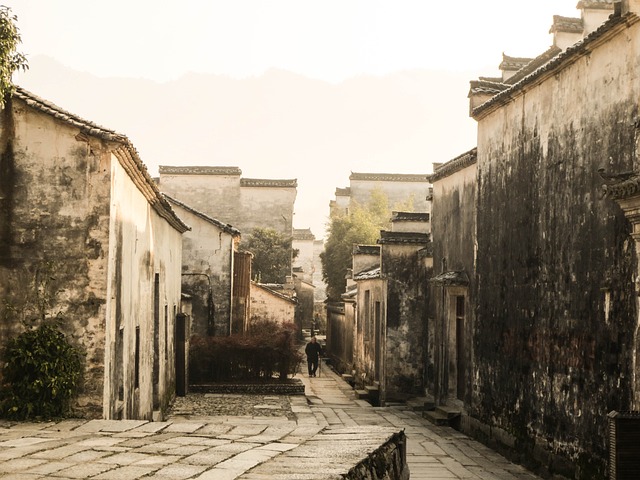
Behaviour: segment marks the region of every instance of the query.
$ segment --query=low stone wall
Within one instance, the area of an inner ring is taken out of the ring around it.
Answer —
[[[251,470],[252,475],[258,478],[316,479],[321,480],[331,479],[364,480],[409,480],[409,471],[406,461],[406,437],[403,431],[397,431],[387,427],[365,426],[355,427],[327,427],[302,442],[295,447],[276,456]]]
[[[393,436],[365,459],[349,471],[344,478],[348,480],[407,480],[410,478],[409,469],[406,462],[406,437],[403,430]]]
[[[236,394],[274,395],[305,395],[305,388],[303,382],[299,379],[289,379],[285,381],[278,380],[273,382],[231,382],[189,385],[189,391],[196,393]]]

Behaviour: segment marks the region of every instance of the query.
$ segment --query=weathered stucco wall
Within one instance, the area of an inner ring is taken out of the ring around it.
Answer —
[[[356,372],[356,382],[361,389],[363,385],[371,385],[377,381],[382,388],[380,394],[383,401],[384,385],[384,367],[385,337],[384,333],[387,313],[386,281],[378,277],[376,278],[358,280],[356,303],[357,314],[355,320],[355,329],[353,353],[354,368]]]
[[[229,332],[231,321],[234,237],[209,221],[174,203],[173,207],[178,215],[192,229],[183,235],[183,256],[182,274],[183,292],[192,295],[193,314],[192,321],[192,333],[198,335],[225,335]],[[209,295],[210,289],[213,297],[213,324],[210,326],[210,315]]]
[[[177,168],[161,166],[159,186],[162,192],[211,217],[230,224],[244,232],[237,223],[239,219],[238,214],[240,203],[240,179],[241,171],[234,167],[209,169],[205,167],[193,167],[193,170],[186,170],[190,167]],[[209,173],[211,169],[217,173]]]
[[[243,235],[250,234],[252,229],[257,227],[272,228],[288,237],[292,236],[292,222],[296,193],[296,180],[262,180],[240,179],[241,171],[235,167],[169,167],[161,166],[159,187],[162,191],[195,209],[211,217],[232,225],[240,230]]]
[[[105,359],[105,397],[103,414],[105,418],[125,418],[152,419],[154,411],[164,410],[175,393],[175,353],[174,342],[175,318],[181,299],[182,236],[150,207],[149,203],[116,158],[111,159],[111,206],[108,277],[107,338],[108,353]]]
[[[61,317],[63,331],[86,350],[86,386],[78,405],[84,413],[91,416],[101,413],[105,338],[104,324],[106,295],[109,211],[110,157],[101,141],[76,136],[80,131],[27,106],[22,100],[13,99],[1,114],[0,209],[0,297],[8,303],[0,302],[0,338],[5,339],[20,332],[19,318],[12,314],[7,315],[6,306],[17,309],[16,315],[25,319],[37,318],[42,314]],[[45,305],[41,313],[38,305]]]
[[[354,202],[362,206],[367,204],[370,200],[372,192],[378,189],[385,193],[388,199],[388,205],[390,209],[397,210],[400,205],[405,206],[411,198],[414,212],[431,212],[431,202],[426,200],[430,185],[429,186],[426,173],[422,181],[409,180],[403,181],[400,174],[394,176],[399,178],[395,180],[389,180],[375,179],[369,180],[352,178],[350,181],[350,207],[353,207]],[[417,175],[411,175],[408,177],[416,177]]]
[[[353,367],[354,357],[354,341],[355,319],[356,315],[354,302],[327,304],[326,315],[327,315],[326,324],[326,352],[336,367],[340,372],[345,372],[349,373]]]
[[[253,282],[251,283],[251,324],[263,320],[268,320],[280,323],[294,323],[295,319],[295,311],[296,303],[290,299],[286,298],[263,287]]]
[[[295,187],[260,186],[255,187],[242,185],[240,195],[240,204],[236,206],[236,221],[244,234],[250,234],[254,228],[273,228],[287,238],[291,237],[293,229],[293,219],[294,207],[297,191]]]
[[[478,300],[474,335],[475,355],[473,397],[468,409],[473,417],[510,433],[520,452],[551,452],[576,463],[581,476],[602,475],[607,453],[607,412],[631,408],[631,357],[635,354],[634,331],[637,321],[632,272],[636,266],[628,225],[617,205],[602,196],[598,167],[616,173],[632,170],[640,92],[640,32],[637,22],[614,35],[600,34],[598,40],[580,48],[563,68],[557,68],[495,110],[486,109],[479,117],[478,142],[477,288]],[[559,460],[556,471],[572,470]]]
[[[425,395],[425,368],[427,352],[427,308],[429,299],[428,288],[428,280],[431,275],[431,268],[427,268],[419,258],[417,251],[421,246],[391,245],[382,245],[382,272],[387,284],[386,302],[384,353],[384,391],[380,393],[382,401],[405,398],[409,395]]]
[[[474,305],[475,284],[474,279],[475,266],[476,206],[476,164],[473,163],[433,182],[433,254],[434,276],[448,272],[462,272],[470,284],[462,286],[454,286],[439,282],[431,284],[430,293],[434,324],[431,330],[433,345],[427,364],[428,376],[427,381],[434,396],[440,403],[445,403],[450,399],[460,398],[471,402],[472,380],[469,367],[473,359]],[[455,332],[455,305],[452,313],[451,306],[455,296],[465,296],[464,323],[463,332]],[[463,375],[464,388],[458,393],[457,375]],[[449,339],[450,335],[454,338],[460,337],[461,342],[456,342],[452,345]],[[461,360],[462,368],[458,371],[458,360]],[[465,159],[455,159],[454,162]],[[460,346],[462,351],[458,352]]]

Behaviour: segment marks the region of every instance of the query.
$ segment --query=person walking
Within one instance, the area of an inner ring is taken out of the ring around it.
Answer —
[[[310,342],[306,345],[305,349],[305,353],[307,357],[307,360],[309,377],[315,377],[318,368],[319,356],[322,349],[319,343],[318,344],[315,336],[312,336]]]

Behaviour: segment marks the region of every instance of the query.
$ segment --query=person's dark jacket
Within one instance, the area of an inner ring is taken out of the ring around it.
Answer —
[[[310,342],[306,345],[305,350],[305,352],[309,360],[317,360],[322,350],[322,348],[319,343]]]

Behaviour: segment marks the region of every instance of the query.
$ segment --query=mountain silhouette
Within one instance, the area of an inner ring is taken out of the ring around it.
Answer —
[[[308,78],[285,70],[271,69],[258,76],[239,79],[221,75],[189,73],[173,81],[160,83],[145,79],[104,78],[71,69],[46,56],[34,56],[29,59],[30,70],[15,77],[16,83],[65,109],[129,137],[152,175],[156,176],[158,165],[227,165],[240,167],[245,178],[298,178],[295,224],[297,228],[311,227],[317,238],[323,237],[329,204],[336,187],[347,186],[350,172],[429,173],[433,162],[445,162],[475,145],[475,122],[468,117],[468,82],[474,75],[468,72],[403,71],[384,76],[360,76],[335,84]]]

